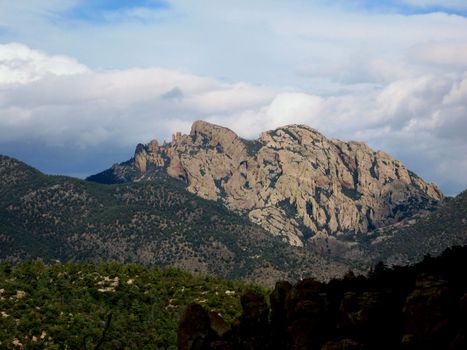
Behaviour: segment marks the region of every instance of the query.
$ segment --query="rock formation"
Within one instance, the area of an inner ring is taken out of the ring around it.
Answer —
[[[213,331],[216,327],[215,323],[209,321],[208,311],[199,305],[193,305],[188,308],[179,325],[179,350],[203,349],[302,350],[390,350],[399,349],[414,350],[465,349],[467,345],[467,281],[465,272],[462,267],[467,263],[467,247],[456,247],[446,251],[438,259],[427,258],[416,266],[388,269],[381,265],[375,268],[368,278],[348,273],[342,280],[333,280],[326,284],[312,279],[305,279],[294,285],[284,281],[278,283],[270,295],[270,307],[261,294],[249,292],[241,298],[243,314],[222,336]],[[198,331],[203,326],[203,332]]]
[[[138,145],[133,159],[125,163],[119,164],[104,172],[90,177],[90,181],[105,182],[118,182],[151,180],[156,172],[162,171],[186,183],[187,190],[203,198],[224,203],[229,209],[247,214],[250,219],[275,235],[296,246],[324,242],[328,245],[339,238],[365,233],[377,228],[397,222],[420,211],[433,209],[444,196],[435,184],[428,184],[386,153],[373,150],[363,143],[354,141],[346,142],[328,139],[312,128],[302,125],[290,125],[262,133],[258,140],[244,140],[229,129],[202,121],[195,121],[189,135],[175,134],[171,142],[159,145],[155,139],[147,145]]]

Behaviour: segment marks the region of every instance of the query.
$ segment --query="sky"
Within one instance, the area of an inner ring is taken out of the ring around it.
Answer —
[[[201,119],[229,127],[243,137],[253,139],[264,131],[288,124],[304,124],[317,129],[327,137],[367,142],[372,148],[386,151],[426,180],[437,183],[446,195],[454,195],[467,188],[467,2],[463,0],[345,0],[231,0],[99,0],[0,0],[0,153],[15,157],[47,173],[84,177],[129,159],[138,143],[146,143],[155,138],[170,141],[174,131],[189,132],[192,121]]]

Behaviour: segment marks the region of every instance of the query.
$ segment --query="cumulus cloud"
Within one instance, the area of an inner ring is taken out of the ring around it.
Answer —
[[[24,45],[17,43],[11,43],[4,45],[0,45],[0,84],[23,83],[28,83],[42,78],[47,75],[54,75],[58,76],[65,75],[73,75],[88,72],[87,67],[79,63],[74,59],[64,56],[49,56],[44,53],[31,49]]]
[[[322,117],[324,101],[322,97],[303,93],[296,93],[282,93],[277,95],[270,104],[267,111],[267,115],[273,127],[276,127],[282,125],[300,123],[306,123],[314,125],[320,124],[320,117]]]
[[[34,139],[50,144],[68,144],[83,147],[89,147],[108,142],[129,145],[155,137],[168,138],[172,132],[178,131],[174,127],[204,116],[221,115],[251,108],[251,110],[268,103],[274,96],[273,89],[241,83],[227,84],[213,79],[173,70],[151,68],[104,71],[92,71],[77,63],[71,59],[46,55],[20,45],[0,45],[0,57],[9,58],[0,60],[0,71],[14,72],[0,76],[0,139],[5,142],[22,139]],[[21,64],[11,64],[19,59]]]
[[[314,92],[323,92],[327,87],[316,77],[336,82],[352,84],[366,82],[382,83],[402,75],[412,73],[416,66],[411,66],[409,71],[401,62],[400,55],[413,46],[431,41],[467,43],[466,18],[440,13],[410,16],[392,13],[359,11],[330,5],[329,1],[237,0],[234,6],[231,2],[212,0],[172,0],[167,9],[139,8],[128,4],[115,20],[87,21],[79,17],[70,17],[70,9],[78,3],[85,7],[86,3],[77,0],[49,1],[8,1],[0,2],[0,26],[5,26],[5,31],[0,33],[0,41],[19,41],[49,52],[68,54],[94,69],[98,68],[163,67],[169,69],[183,69],[194,74],[262,84],[298,87],[313,87]],[[137,20],[128,12],[144,10],[146,20]]]

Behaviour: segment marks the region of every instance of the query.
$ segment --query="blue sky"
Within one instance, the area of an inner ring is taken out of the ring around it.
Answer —
[[[379,1],[369,0],[337,0],[331,1],[327,0],[313,1],[319,3],[323,6],[338,6],[353,11],[364,11],[380,13],[397,13],[405,15],[425,14],[429,13],[440,12],[463,16],[467,16],[467,6],[461,1],[410,1],[399,0],[393,1],[383,0]],[[105,23],[109,21],[108,14],[137,8],[144,8],[150,10],[169,10],[171,6],[170,1],[158,0],[107,0],[91,1],[87,0],[78,2],[69,9],[60,15],[66,18],[76,20],[88,21]],[[309,0],[303,2],[314,3]]]
[[[327,136],[365,141],[372,147],[387,151],[425,179],[438,183],[446,194],[455,194],[467,187],[467,143],[465,133],[467,126],[467,2],[456,0],[343,1],[268,0],[174,0],[160,1],[0,0],[0,153],[16,156],[46,172],[85,176],[131,157],[135,144],[156,138],[169,140],[174,131],[188,132],[193,120],[204,119],[230,127],[243,137],[254,138],[262,131],[285,124],[302,123],[317,128]]]
[[[327,1],[328,4],[337,3],[340,5],[356,11],[360,10],[381,13],[397,13],[405,15],[428,14],[426,13],[442,12],[455,15],[466,16],[467,14],[467,6],[465,2],[456,0],[452,1],[439,1],[435,0],[431,1],[403,0],[394,1],[384,0],[375,1],[369,0],[340,0],[336,1]]]
[[[134,0],[130,1],[126,0],[105,0],[91,1],[87,1],[82,1],[78,2],[63,12],[58,14],[62,19],[69,20],[73,20],[105,24],[106,23],[112,20],[111,14],[134,9],[146,9],[150,11],[170,10],[170,4],[166,1],[158,0]]]

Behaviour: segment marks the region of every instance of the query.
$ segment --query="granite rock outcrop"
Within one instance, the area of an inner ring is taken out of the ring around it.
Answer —
[[[99,182],[118,182],[150,180],[156,172],[162,171],[173,177],[185,182],[187,190],[203,198],[221,202],[231,210],[245,214],[255,223],[294,246],[313,244],[330,249],[336,239],[366,233],[380,227],[392,224],[422,211],[432,210],[444,196],[436,185],[427,183],[385,152],[373,150],[364,143],[352,141],[348,142],[327,138],[314,129],[303,125],[289,125],[262,133],[258,140],[245,140],[226,128],[202,121],[195,121],[188,136],[177,132],[170,142],[159,145],[155,139],[146,145],[138,145],[133,158],[128,162],[116,165],[104,172],[87,179]]]

